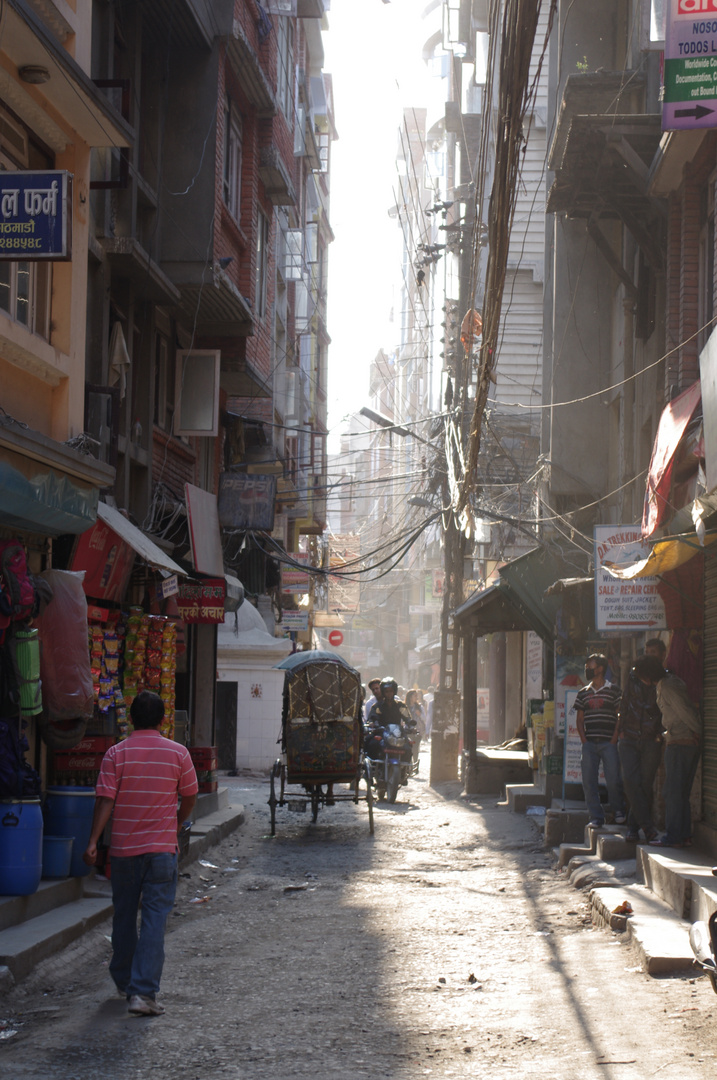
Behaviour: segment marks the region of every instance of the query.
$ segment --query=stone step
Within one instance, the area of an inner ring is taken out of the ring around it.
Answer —
[[[0,933],[0,992],[26,976],[38,962],[57,952],[112,914],[111,882],[93,874],[86,878],[71,878],[61,882],[41,883],[39,893],[42,901],[28,904],[34,897],[13,897],[6,900],[24,902],[11,904],[5,910],[0,904],[0,912],[7,919],[16,916],[15,922],[6,922]],[[244,822],[245,808],[239,804],[232,806],[225,801],[224,806],[202,816],[192,827],[188,853],[182,861],[182,867],[190,864]],[[52,901],[55,905],[48,911],[46,904]],[[79,886],[79,893],[72,894]]]
[[[548,807],[550,805],[551,797],[532,784],[506,784],[505,790],[506,794],[505,802],[510,810],[516,813],[525,813],[530,806]]]
[[[701,855],[690,849],[659,848],[639,845],[637,853],[638,878],[662,901],[671,907],[678,917],[686,919],[690,922],[707,920],[717,908],[717,877],[712,875],[713,858]]]
[[[678,917],[674,910],[642,884],[620,884],[616,886],[595,888],[590,895],[593,924],[600,926],[607,926],[617,932],[625,932],[636,951],[644,972],[652,976],[688,969],[692,966],[693,956],[689,941],[690,922]],[[620,905],[627,900],[634,912],[628,916],[611,914]]]
[[[0,969],[6,966],[15,981],[25,978],[37,963],[70,944],[87,930],[109,917],[112,911],[111,900],[106,898],[84,897],[0,932]]]
[[[41,915],[62,905],[82,898],[84,894],[84,883],[86,879],[81,876],[56,880],[52,879],[42,880],[36,892],[28,896],[0,896],[0,931]]]

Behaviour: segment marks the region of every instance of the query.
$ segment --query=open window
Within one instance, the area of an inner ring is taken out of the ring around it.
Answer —
[[[174,434],[182,436],[217,436],[219,426],[220,350],[183,350],[177,352],[175,386]]]

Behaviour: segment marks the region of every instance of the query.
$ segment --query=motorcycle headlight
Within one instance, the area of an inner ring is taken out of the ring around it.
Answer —
[[[404,740],[400,737],[389,737],[385,740],[388,746],[394,748],[403,748]]]

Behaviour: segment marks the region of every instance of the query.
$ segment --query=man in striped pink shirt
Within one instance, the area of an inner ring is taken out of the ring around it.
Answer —
[[[164,936],[167,918],[174,904],[177,881],[177,833],[194,808],[198,787],[195,769],[187,748],[166,738],[158,731],[164,716],[164,704],[159,696],[146,690],[134,698],[130,713],[135,730],[127,739],[110,748],[104,756],[96,787],[96,800],[91,835],[84,856],[85,862],[94,866],[97,856],[97,845],[107,823],[112,818],[110,850],[112,891],[114,910],[110,972],[120,992],[126,995],[131,1013],[146,1016],[162,1015],[164,1008],[156,1002],[164,960]],[[138,935],[137,918],[141,901],[141,921]]]

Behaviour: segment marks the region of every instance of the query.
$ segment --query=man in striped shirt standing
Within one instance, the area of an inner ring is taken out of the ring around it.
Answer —
[[[610,804],[613,809],[615,824],[623,824],[626,820],[624,791],[622,785],[617,744],[618,736],[618,714],[622,693],[619,687],[605,679],[609,661],[603,654],[591,654],[586,661],[585,672],[590,682],[578,692],[574,706],[577,716],[577,728],[582,743],[581,764],[584,795],[590,816],[589,826],[598,828],[604,826],[604,814],[600,798],[598,778],[601,761],[603,766]]]
[[[92,828],[84,859],[91,866],[97,859],[97,845],[107,823],[113,818],[110,847],[112,896],[114,908],[110,972],[119,991],[127,996],[129,1012],[141,1016],[160,1016],[165,1010],[156,1000],[164,961],[164,937],[166,922],[174,903],[177,883],[177,833],[194,808],[198,786],[195,769],[187,748],[166,738],[158,731],[164,716],[164,704],[158,695],[145,690],[134,699],[130,712],[134,730],[127,739],[109,748],[103,759],[96,787],[96,800]],[[141,921],[138,935],[137,918],[141,901]]]

